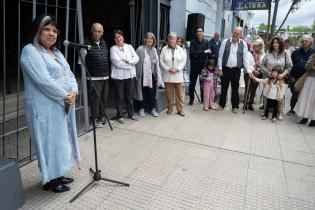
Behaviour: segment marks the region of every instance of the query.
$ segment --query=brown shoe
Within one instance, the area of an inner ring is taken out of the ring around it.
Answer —
[[[233,113],[238,113],[239,111],[239,109],[238,108],[234,108],[232,109]]]
[[[133,116],[128,117],[132,120],[137,121],[138,121],[138,120],[134,114]]]
[[[167,110],[167,112],[165,112],[169,115],[172,114],[172,110]]]
[[[218,105],[216,109],[218,111],[223,111],[224,109],[222,106]]]

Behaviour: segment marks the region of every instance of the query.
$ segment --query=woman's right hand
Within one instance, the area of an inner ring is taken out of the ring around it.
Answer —
[[[76,94],[76,92],[72,91],[68,93],[66,101],[67,105],[70,107],[75,104]]]
[[[174,67],[173,67],[169,69],[169,72],[172,74],[174,74],[178,72],[178,70]]]

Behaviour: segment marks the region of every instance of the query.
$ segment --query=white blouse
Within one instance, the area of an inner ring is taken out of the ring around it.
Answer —
[[[161,52],[160,57],[160,65],[164,71],[163,72],[163,80],[164,82],[177,83],[182,83],[184,82],[183,77],[183,70],[185,66],[186,62],[187,56],[186,52],[180,47],[176,46],[174,50],[174,54],[173,55],[172,50],[173,49],[168,46],[164,46]],[[176,68],[180,71],[174,74],[173,74],[169,72],[170,68],[174,67]]]
[[[111,71],[111,78],[121,80],[128,79],[136,77],[136,72],[135,65],[139,62],[139,58],[134,49],[131,45],[127,44],[124,44],[123,47],[119,47],[115,45],[110,48]],[[128,62],[128,63],[124,61],[125,60],[129,61]]]

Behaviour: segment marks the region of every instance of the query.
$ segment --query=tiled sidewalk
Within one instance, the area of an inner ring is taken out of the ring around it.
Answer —
[[[70,205],[69,200],[83,187],[91,180],[89,167],[94,168],[93,139],[92,133],[82,136],[79,141],[81,150],[82,161],[81,170],[73,169],[70,176],[76,179],[71,186],[72,190],[66,193],[58,194],[41,191],[40,173],[36,161],[21,169],[26,201],[23,209],[164,209],[286,209],[315,209],[315,129],[297,124],[298,119],[294,116],[286,116],[282,122],[273,123],[269,120],[264,121],[260,120],[259,111],[234,114],[226,109],[222,112],[211,111],[205,112],[200,104],[185,107],[186,117],[181,117],[174,112],[171,116],[162,113],[158,119],[148,115],[136,122],[127,119],[127,123],[123,125],[114,122],[114,132],[106,126],[97,130],[99,165],[103,177],[110,178],[129,183],[131,187],[125,187],[105,181],[97,182]]]

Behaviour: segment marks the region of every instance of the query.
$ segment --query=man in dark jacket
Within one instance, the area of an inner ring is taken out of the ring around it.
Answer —
[[[220,34],[217,32],[215,32],[213,38],[209,41],[210,49],[212,53],[211,54],[211,58],[215,59],[217,64],[218,59],[219,51],[221,44],[220,38]]]
[[[291,76],[294,82],[295,83],[305,72],[305,66],[311,54],[315,53],[315,49],[312,49],[311,46],[313,42],[313,40],[311,36],[307,35],[303,35],[300,40],[301,40],[300,44],[300,48],[292,52],[291,57],[293,65],[292,69],[290,73]],[[293,83],[290,87],[290,89],[292,94],[290,102],[290,106],[291,108],[289,112],[287,113],[288,115],[295,114],[294,109],[295,106],[297,102],[299,94],[294,88],[294,84]]]
[[[100,127],[106,123],[105,112],[101,106],[97,96],[99,96],[105,110],[107,107],[109,82],[110,69],[109,54],[107,46],[104,40],[101,38],[104,32],[103,27],[100,23],[94,23],[91,28],[91,36],[90,40],[85,43],[92,46],[90,50],[87,53],[85,58],[86,64],[95,88],[92,88],[90,78],[88,78],[89,90],[89,101],[92,115],[92,119],[95,119],[96,127]]]
[[[199,74],[200,74],[206,63],[209,55],[211,52],[210,47],[208,42],[205,38],[204,40],[204,35],[203,28],[201,27],[197,27],[196,32],[196,39],[192,40],[190,44],[190,58],[191,62],[190,77],[189,94],[190,98],[189,105],[193,105],[194,99],[194,95],[196,82]],[[200,83],[201,100],[203,100],[203,93],[201,81]]]

